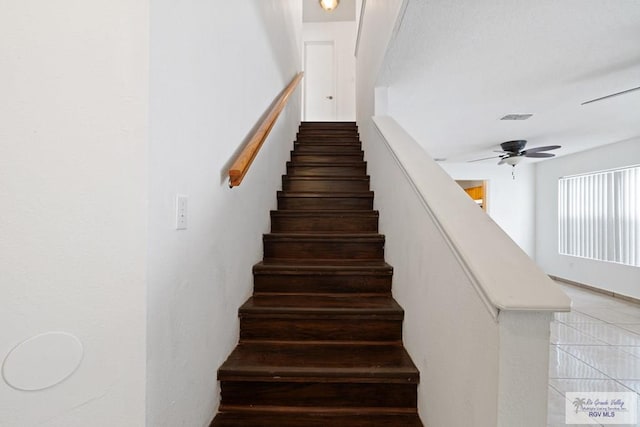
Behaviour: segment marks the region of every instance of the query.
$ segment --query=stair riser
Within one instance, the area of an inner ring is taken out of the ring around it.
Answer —
[[[276,259],[314,260],[378,260],[382,261],[384,257],[384,242],[372,241],[374,242],[361,242],[357,241],[353,242],[345,241],[336,242],[332,241],[298,241],[290,240],[286,241],[270,240],[265,239],[264,244],[264,255],[265,261]]]
[[[387,294],[391,293],[392,279],[391,274],[373,274],[369,275],[361,274],[348,275],[344,274],[292,274],[270,273],[256,273],[254,277],[254,292],[259,293],[344,293],[372,293]]]
[[[337,125],[331,124],[304,124],[300,126],[299,131],[302,132],[310,130],[311,131],[321,131],[325,130],[332,131],[341,131],[358,132],[358,127],[354,124]]]
[[[302,122],[300,125],[300,129],[314,128],[318,128],[322,129],[327,128],[336,128],[341,129],[343,128],[348,129],[357,130],[357,124],[354,122]]]
[[[242,315],[240,323],[240,341],[255,340],[296,341],[333,341],[372,342],[376,341],[393,342],[399,342],[402,338],[402,319],[381,319],[382,316],[353,316],[331,319],[310,319],[299,316],[288,318],[280,318],[265,315],[259,316],[248,316]]]
[[[321,139],[344,138],[358,138],[360,137],[359,133],[352,130],[348,130],[334,129],[326,130],[306,129],[297,133],[296,138],[316,138]]]
[[[287,172],[289,176],[362,176],[366,175],[366,163],[363,162],[362,165],[354,165],[344,166],[340,165],[316,166],[305,166],[290,164],[287,167]]]
[[[354,179],[350,180],[328,179],[324,180],[318,179],[308,180],[302,179],[291,179],[286,176],[283,180],[283,191],[304,192],[322,192],[341,191],[348,192],[369,191],[369,179]]]
[[[294,152],[302,154],[305,153],[319,153],[317,152],[326,153],[359,153],[361,150],[361,144],[349,144],[345,143],[337,144],[323,144],[301,143],[294,143]]]
[[[309,382],[288,382],[281,380],[272,382],[236,381],[221,381],[221,411],[225,405],[280,406],[284,403],[289,407],[300,407],[301,412],[310,406],[319,407],[331,407],[346,408],[350,407],[393,408],[415,408],[417,403],[417,384],[361,383],[331,383]]]
[[[338,136],[345,137],[359,137],[359,133],[356,131],[348,129],[301,129],[297,134],[297,136],[311,136],[323,138],[330,138]]]
[[[324,128],[305,127],[301,127],[298,132],[318,132],[324,134],[330,133],[333,132],[353,132],[357,133],[358,131],[359,130],[353,128],[353,127],[346,128],[342,128],[334,126],[331,127],[334,129],[328,128]]]
[[[323,412],[315,413],[291,414],[274,412],[250,412],[234,411],[221,414],[210,427],[238,427],[257,426],[266,427],[270,426],[277,427],[325,427],[329,426],[344,427],[423,427],[417,414],[380,413],[374,410],[369,413],[360,413],[355,410],[355,414],[335,414]]]
[[[334,154],[321,155],[305,154],[295,154],[295,153],[291,155],[291,160],[293,163],[302,162],[334,163],[345,162],[356,162],[363,161],[363,153],[353,154],[344,154],[340,155]]]
[[[373,233],[377,232],[378,228],[378,216],[361,216],[341,217],[337,215],[335,216],[324,216],[320,217],[298,216],[284,217],[272,216],[271,223],[271,231],[274,233],[298,232],[303,233],[308,232],[335,233],[356,233],[360,232]]]
[[[296,138],[313,138],[321,140],[330,140],[336,138],[342,138],[349,139],[360,138],[358,131],[337,129],[331,130],[318,130],[306,129],[300,131],[296,133]]]
[[[360,210],[368,210],[373,209],[373,197],[344,198],[336,197],[280,197],[278,200],[278,209],[286,210],[290,209],[309,210],[347,210],[351,209]]]
[[[329,146],[350,145],[357,146],[361,147],[361,141],[356,137],[344,137],[344,136],[329,138],[331,139],[325,139],[313,136],[299,136],[294,142],[294,148],[295,144],[308,145],[320,146],[324,146],[331,145]]]

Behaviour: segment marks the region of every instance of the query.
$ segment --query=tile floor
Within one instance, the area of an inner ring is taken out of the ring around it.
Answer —
[[[565,427],[565,402],[564,393],[568,391],[618,391],[635,392],[640,396],[640,305],[628,302],[578,288],[561,284],[562,288],[573,299],[573,310],[569,313],[557,313],[551,325],[551,335],[549,377],[548,427]],[[636,425],[640,427],[640,419]]]

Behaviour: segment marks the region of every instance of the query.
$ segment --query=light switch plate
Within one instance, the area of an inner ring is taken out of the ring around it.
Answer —
[[[188,202],[188,196],[184,195],[176,195],[176,230],[183,230],[187,229],[187,218],[188,210],[187,212]]]

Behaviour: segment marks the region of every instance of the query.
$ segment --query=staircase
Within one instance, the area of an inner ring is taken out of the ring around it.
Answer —
[[[271,212],[271,233],[263,236],[264,260],[254,266],[254,294],[240,309],[240,342],[217,372],[222,387],[219,412],[210,425],[215,427],[238,426],[381,426],[422,426],[416,409],[419,373],[402,345],[403,310],[391,296],[392,267],[384,262],[384,236],[378,233],[378,212],[373,210],[373,200],[356,124],[348,122],[303,122],[300,127],[278,198],[278,210]]]

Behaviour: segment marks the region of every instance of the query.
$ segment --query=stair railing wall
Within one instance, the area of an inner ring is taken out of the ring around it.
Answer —
[[[238,155],[229,170],[229,186],[234,187],[240,185],[262,145],[267,138],[271,130],[275,124],[280,114],[287,104],[290,97],[297,87],[304,74],[303,72],[299,72],[276,98],[270,109],[266,113],[263,120],[256,126],[255,130],[249,135],[247,144]]]
[[[549,329],[553,311],[569,311],[570,301],[518,246],[483,212],[391,117],[376,117],[359,125],[380,216],[380,231],[387,235],[386,251],[390,265],[394,265],[394,295],[406,311],[404,335],[406,345],[421,373],[422,380],[419,389],[419,410],[425,425],[467,426],[537,426],[546,424]]]

